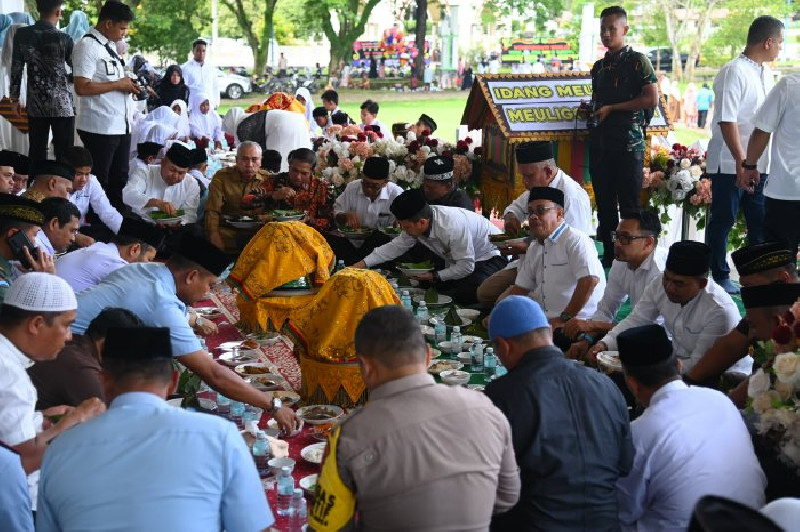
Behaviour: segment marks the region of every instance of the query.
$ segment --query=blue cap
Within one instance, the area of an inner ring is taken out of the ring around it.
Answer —
[[[549,327],[549,323],[539,304],[529,297],[517,295],[513,295],[504,299],[496,305],[489,318],[489,337],[492,342],[498,337],[509,338],[541,328]]]

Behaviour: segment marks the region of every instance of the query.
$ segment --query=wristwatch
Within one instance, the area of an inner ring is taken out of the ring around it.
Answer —
[[[274,397],[272,400],[272,412],[270,412],[274,415],[278,410],[282,408],[282,401],[280,398]]]
[[[593,336],[588,333],[582,333],[577,336],[577,340],[581,341],[584,340],[591,346],[595,343],[595,340]]]
[[[565,311],[564,311],[560,313],[559,317],[563,322],[567,322],[573,318],[573,316]]]
[[[757,164],[749,164],[745,161],[747,160],[743,160],[741,165],[743,169],[748,170],[753,170],[757,169]]]
[[[203,318],[199,315],[197,315],[195,322],[195,327],[201,327],[203,322]]]

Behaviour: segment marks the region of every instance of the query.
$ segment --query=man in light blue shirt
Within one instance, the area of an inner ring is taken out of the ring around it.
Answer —
[[[696,101],[698,112],[698,122],[697,126],[702,129],[705,128],[708,114],[714,101],[714,93],[710,89],[708,84],[704,83],[701,88],[696,97]]]
[[[293,410],[282,406],[269,395],[252,387],[231,370],[213,361],[204,350],[188,323],[187,306],[203,299],[231,261],[228,256],[205,239],[186,234],[175,245],[172,256],[164,263],[141,263],[129,264],[110,273],[97,285],[78,294],[78,312],[73,328],[74,334],[84,334],[91,321],[105,308],[125,308],[136,314],[148,326],[169,328],[173,356],[215,390],[232,399],[264,409],[273,415],[281,428],[292,431],[298,422]]]
[[[0,530],[20,532],[34,532],[31,503],[26,476],[21,463],[20,457],[16,452],[0,443]]]
[[[45,455],[40,483],[37,530],[45,532],[66,530],[103,531],[255,532],[268,528],[274,521],[251,456],[235,425],[218,417],[184,410],[168,405],[163,399],[177,386],[178,374],[172,369],[170,332],[165,328],[110,328],[107,334],[103,364],[107,397],[112,401],[107,413],[83,425],[80,430],[70,430],[51,445]]]

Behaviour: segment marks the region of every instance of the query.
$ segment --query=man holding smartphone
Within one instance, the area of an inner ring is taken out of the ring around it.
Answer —
[[[1,304],[11,283],[14,271],[14,267],[10,261],[19,261],[25,271],[38,271],[54,274],[55,270],[52,257],[36,249],[33,244],[43,222],[43,215],[38,204],[31,200],[8,194],[1,194],[0,199],[0,302]]]

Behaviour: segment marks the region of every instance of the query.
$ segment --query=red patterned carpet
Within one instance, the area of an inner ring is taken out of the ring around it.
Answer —
[[[219,354],[216,348],[222,343],[229,341],[241,340],[243,336],[235,326],[239,318],[239,312],[236,306],[236,295],[229,290],[225,290],[216,285],[212,291],[210,300],[198,302],[195,306],[199,308],[208,307],[216,307],[222,310],[224,316],[214,321],[219,326],[219,334],[206,338],[207,344],[215,356]],[[279,374],[283,376],[291,387],[297,392],[300,387],[300,368],[292,352],[293,346],[289,339],[282,336],[278,342],[261,349],[261,361],[272,364]]]

